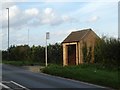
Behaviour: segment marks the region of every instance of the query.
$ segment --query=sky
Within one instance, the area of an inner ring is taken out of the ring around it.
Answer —
[[[109,1],[101,0],[96,0],[98,1],[92,0],[56,0],[19,0],[21,1],[15,0],[3,0],[5,1],[1,3],[0,14],[0,21],[1,25],[0,32],[0,50],[6,50],[8,46],[8,36],[7,38],[8,32],[8,12],[6,8],[9,8],[10,24],[10,45],[20,45],[29,44],[30,46],[34,45],[38,45],[45,46],[46,39],[45,38],[46,32],[50,32],[50,39],[48,40],[48,44],[61,43],[72,31],[76,31],[91,28],[97,35],[101,37],[101,36],[105,35],[109,37],[113,37],[117,38],[118,36],[118,1],[116,0],[107,0]]]

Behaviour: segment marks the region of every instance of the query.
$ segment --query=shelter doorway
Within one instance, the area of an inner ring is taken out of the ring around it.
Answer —
[[[68,45],[68,65],[76,65],[76,44],[72,44],[74,45]]]

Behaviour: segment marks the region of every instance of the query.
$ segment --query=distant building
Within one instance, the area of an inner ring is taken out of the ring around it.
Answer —
[[[88,53],[91,49],[91,61],[89,62],[93,63],[94,61],[94,46],[96,42],[97,38],[98,40],[99,38],[96,34],[95,32],[90,29],[85,29],[83,30],[73,32],[69,35],[68,36],[62,43],[63,47],[63,63],[64,67],[66,65],[75,65],[82,64],[83,62],[83,57],[84,59],[83,54],[83,47],[86,46],[87,48],[87,55]]]

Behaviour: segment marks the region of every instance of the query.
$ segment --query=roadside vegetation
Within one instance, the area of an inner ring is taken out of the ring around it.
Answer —
[[[78,80],[88,82],[111,87],[115,88],[119,88],[120,84],[120,78],[119,80],[120,72],[120,42],[118,39],[112,38],[104,37],[99,40],[98,39],[94,49],[94,63],[95,64],[91,63],[91,47],[88,48],[84,47],[83,48],[84,64],[83,64],[76,66],[67,66],[63,67],[62,64],[62,58],[63,60],[62,53],[62,45],[57,43],[53,45],[49,44],[48,47],[48,63],[50,63],[50,65],[42,70],[45,73],[64,77]],[[30,65],[45,65],[45,47],[41,46],[34,46],[30,47],[27,45],[25,45],[17,46],[14,45],[10,47],[9,50],[4,51],[2,51],[2,57],[3,63],[15,65],[19,66]],[[8,52],[9,51],[9,58],[8,56]]]
[[[110,87],[118,89],[119,88],[120,90],[120,81],[119,77],[120,73],[120,41],[114,38],[110,38],[104,37],[102,39],[98,40],[98,41],[95,46],[94,53],[94,59],[95,59],[94,63],[95,64],[91,63],[91,50],[89,46],[89,48],[85,47],[87,46],[83,47],[84,64],[83,64],[76,66],[65,66],[65,67],[57,65],[51,65],[43,69],[43,72],[46,73],[53,75],[59,76],[67,78],[75,79],[78,80],[92,83],[96,84]]]
[[[112,69],[112,68],[116,67],[119,68],[120,64],[120,40],[113,38],[108,38],[104,36],[100,41],[99,39],[96,45],[95,44],[94,56],[95,60],[94,63],[98,63],[102,65],[102,66],[106,66]]]
[[[4,59],[2,63],[11,65],[18,66],[28,66],[39,65],[43,65],[41,64],[33,62],[23,61],[21,61],[9,60],[10,61],[5,60]]]
[[[53,75],[58,76],[59,76],[72,79],[78,80],[91,83],[100,85],[104,86],[108,86],[109,87],[118,89],[119,88],[118,73],[117,69],[112,70],[110,69],[104,69],[106,68],[99,66],[101,65],[93,64],[81,64],[83,65],[73,66],[65,66],[65,67],[58,65],[50,65],[42,70],[42,72]]]
[[[34,46],[30,47],[27,45],[23,45],[17,46],[13,45],[9,48],[10,49],[6,51],[2,51],[2,59],[3,63],[15,65],[19,66],[32,65],[45,65],[45,47],[41,46]],[[58,64],[62,64],[62,45],[61,45],[57,43],[53,45],[49,44],[48,47],[48,63]],[[9,56],[7,55],[9,54]],[[9,53],[8,52],[9,50]]]

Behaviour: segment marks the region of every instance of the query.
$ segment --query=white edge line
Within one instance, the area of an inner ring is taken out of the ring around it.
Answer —
[[[97,87],[100,88],[109,88],[111,87],[106,87],[94,84],[86,82],[76,80],[67,78],[62,77],[58,76],[51,75],[49,74],[43,73],[41,74],[51,76],[55,77],[66,80],[66,79],[72,81],[85,84],[96,86],[97,89]]]
[[[9,89],[11,88],[1,83],[0,84],[0,85],[4,87],[5,88]]]
[[[29,90],[29,89],[13,81],[9,81],[12,83],[22,88]]]

